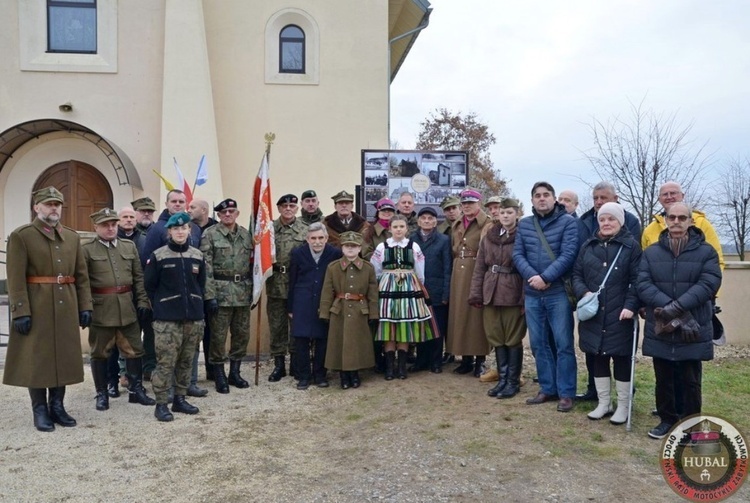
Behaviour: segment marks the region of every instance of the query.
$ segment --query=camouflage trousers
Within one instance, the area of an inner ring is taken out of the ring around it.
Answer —
[[[285,356],[289,351],[293,352],[293,344],[291,344],[289,326],[289,319],[287,311],[287,299],[274,298],[270,297],[267,300],[267,312],[270,335],[270,350],[271,356]]]
[[[211,334],[209,360],[210,364],[221,364],[227,361],[226,341],[228,331],[231,335],[231,344],[228,356],[232,360],[241,360],[247,353],[247,348],[250,338],[250,306],[225,307],[220,306],[217,314],[210,317]]]
[[[144,353],[144,349],[141,340],[141,335],[140,326],[138,322],[133,323],[122,327],[107,327],[92,325],[89,329],[88,341],[91,349],[91,359],[98,360],[107,360],[116,345],[122,357],[127,359],[143,357]]]
[[[153,325],[155,337],[156,367],[152,374],[152,385],[157,403],[167,403],[168,392],[172,385],[172,376],[174,376],[175,390],[175,395],[185,395],[191,379],[193,358],[204,330],[205,321],[172,321],[154,320]]]

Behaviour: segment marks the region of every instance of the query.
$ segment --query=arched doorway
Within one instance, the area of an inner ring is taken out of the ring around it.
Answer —
[[[94,231],[89,215],[95,211],[106,207],[113,208],[113,196],[112,191],[106,179],[97,169],[90,165],[79,161],[70,160],[53,165],[44,171],[34,184],[34,191],[49,186],[54,186],[63,193],[65,201],[62,213],[62,221],[63,225],[82,231]],[[32,218],[36,216],[32,210]]]

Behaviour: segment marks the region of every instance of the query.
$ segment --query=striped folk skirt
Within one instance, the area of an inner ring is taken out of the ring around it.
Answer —
[[[379,281],[379,326],[374,340],[381,341],[393,341],[401,343],[420,343],[435,338],[430,324],[431,313],[426,303],[414,270],[385,270]]]

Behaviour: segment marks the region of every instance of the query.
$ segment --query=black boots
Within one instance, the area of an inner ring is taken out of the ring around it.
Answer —
[[[460,365],[454,369],[454,373],[461,374],[466,374],[471,373],[474,367],[474,357],[465,355],[462,357]]]
[[[29,394],[31,398],[34,425],[38,431],[47,432],[54,431],[55,427],[53,422],[49,414],[47,402],[47,388],[29,388]]]
[[[214,379],[216,391],[221,394],[225,394],[229,393],[229,388],[226,374],[224,364],[220,363],[221,364],[214,364]]]
[[[168,422],[173,420],[174,418],[169,409],[167,403],[157,403],[155,410],[154,415],[158,421],[163,422]]]
[[[483,356],[476,356],[475,358],[475,362],[473,372],[473,376],[477,378],[481,376],[485,369],[484,367],[484,363],[487,357]]]
[[[403,350],[398,350],[398,377],[403,380],[407,378],[407,362],[409,358],[408,352]]]
[[[130,359],[126,359],[126,369],[128,376],[129,386],[129,403],[138,403],[142,405],[150,406],[156,403],[154,399],[148,396],[145,389],[142,384],[143,371],[142,368],[142,358],[132,358]]]
[[[350,388],[352,386],[351,377],[351,372],[349,371],[340,371],[340,381],[341,389],[345,390]]]
[[[495,352],[498,374],[499,378],[497,384],[486,393],[491,397],[496,397],[506,388],[508,381],[508,346],[495,346]]]
[[[278,382],[282,378],[287,375],[285,368],[285,355],[279,355],[274,357],[274,368],[268,379],[271,382]]]
[[[187,402],[184,395],[175,395],[173,401],[172,409],[171,407],[172,412],[178,412],[192,415],[198,413],[199,411],[198,407],[196,407]]]
[[[507,380],[507,384],[504,390],[497,395],[497,399],[502,399],[511,398],[520,392],[520,381],[523,359],[523,345],[519,344],[518,346],[512,347],[506,347],[508,357]]]
[[[241,377],[240,372],[241,360],[230,360],[230,370],[228,380],[228,384],[232,385],[238,388],[247,388],[250,386],[248,382]]]
[[[96,410],[101,411],[109,410],[109,399],[107,377],[107,370],[108,364],[107,360],[100,360],[91,360],[90,365],[96,391]]]
[[[393,380],[394,378],[395,353],[396,351],[389,351],[385,353],[385,380]]]
[[[354,371],[349,371],[349,374],[352,388],[356,388],[360,387],[361,383],[360,377],[358,371],[356,370]]]
[[[63,385],[63,387],[49,388],[49,415],[53,422],[65,427],[74,427],[77,423],[75,419],[73,418],[65,411],[63,403],[66,389]]]

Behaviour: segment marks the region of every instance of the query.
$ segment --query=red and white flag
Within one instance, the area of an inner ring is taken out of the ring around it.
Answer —
[[[252,205],[254,221],[254,229],[253,234],[255,246],[254,251],[253,278],[253,304],[257,303],[261,295],[265,282],[272,274],[272,266],[276,259],[276,254],[272,211],[271,192],[269,174],[268,155],[265,153],[254,185]]]
[[[173,156],[174,166],[178,176],[178,182],[176,187],[184,192],[186,199],[186,206],[188,206],[192,200],[193,196],[192,191],[187,181],[183,175],[181,171],[175,158]]]

